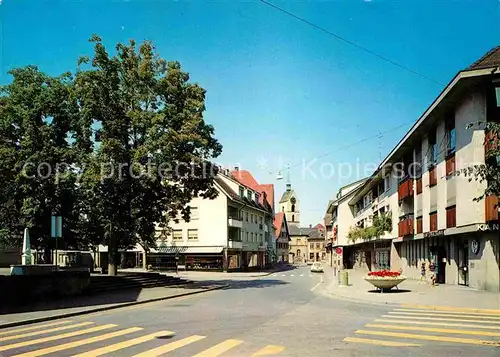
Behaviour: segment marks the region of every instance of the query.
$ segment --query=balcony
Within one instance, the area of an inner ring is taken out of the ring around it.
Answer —
[[[413,195],[413,180],[409,178],[408,178],[401,182],[398,186],[398,197],[400,201],[408,197],[414,196]]]
[[[228,244],[228,248],[231,249],[242,249],[243,245],[241,241],[237,240],[229,240]]]
[[[452,175],[455,171],[455,156],[453,153],[453,155],[447,158],[446,161],[446,176],[448,176]]]
[[[432,186],[430,187],[437,185],[437,170],[435,166],[429,169],[429,186]]]
[[[421,177],[417,179],[416,184],[416,193],[417,195],[422,193],[423,189],[422,184],[422,177]]]
[[[398,237],[402,237],[415,234],[414,233],[414,221],[412,217],[409,217],[399,222],[398,227]]]
[[[229,227],[240,228],[242,228],[243,224],[243,221],[241,219],[234,217],[229,217],[228,219],[228,223]]]
[[[485,220],[486,222],[499,221],[499,198],[494,195],[490,195],[485,197]]]

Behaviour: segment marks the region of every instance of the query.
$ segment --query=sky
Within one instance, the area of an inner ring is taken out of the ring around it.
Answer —
[[[77,57],[91,54],[92,47],[88,40],[93,33],[99,34],[110,50],[119,42],[151,40],[162,58],[179,61],[192,80],[207,90],[205,121],[215,127],[215,135],[224,147],[223,154],[214,161],[224,166],[250,170],[259,182],[274,184],[277,201],[285,189],[288,163],[291,184],[298,195],[301,226],[322,222],[328,201],[334,197],[339,187],[370,174],[455,75],[500,42],[500,0],[446,1],[423,0],[419,1],[346,0],[342,1],[268,1],[352,43],[347,42],[304,23],[259,1],[147,1],[70,0],[64,1],[0,0],[0,84],[7,84],[12,80],[7,72],[13,68],[34,64],[48,74],[55,75],[76,69]],[[413,73],[360,49],[365,48],[417,73]],[[284,180],[276,180],[279,170],[284,175]]]

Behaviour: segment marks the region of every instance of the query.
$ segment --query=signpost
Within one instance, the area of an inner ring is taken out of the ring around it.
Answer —
[[[63,237],[62,236],[62,217],[60,216],[52,216],[51,219],[51,237],[56,239],[55,242],[55,258],[56,262],[55,263],[57,269],[58,263],[58,239]]]

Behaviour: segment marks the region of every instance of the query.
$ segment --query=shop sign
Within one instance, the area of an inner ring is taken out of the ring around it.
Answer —
[[[496,231],[500,230],[500,224],[498,223],[492,223],[488,224],[482,224],[478,225],[478,231]]]
[[[444,229],[439,230],[430,232],[425,232],[424,234],[424,238],[435,237],[445,236],[444,235]]]

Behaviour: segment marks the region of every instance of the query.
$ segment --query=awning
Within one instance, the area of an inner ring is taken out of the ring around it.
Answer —
[[[221,254],[224,248],[225,247],[219,246],[169,246],[163,247],[158,247],[158,249],[151,249],[151,253],[177,254]]]

